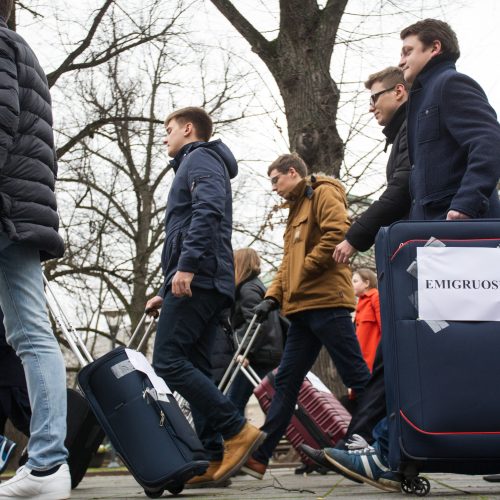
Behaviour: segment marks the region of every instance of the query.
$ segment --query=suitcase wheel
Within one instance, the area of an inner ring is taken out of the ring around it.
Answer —
[[[148,490],[144,490],[145,494],[150,498],[160,498],[163,494],[164,490],[162,489],[158,490],[154,490],[156,491]]]
[[[421,477],[417,476],[410,479],[404,478],[401,484],[402,491],[408,494],[414,494],[417,496],[426,496],[430,491],[430,483],[425,477]]]
[[[184,484],[180,483],[174,483],[176,484],[170,485],[167,488],[170,493],[175,496],[176,495],[180,494],[182,492],[184,488]]]

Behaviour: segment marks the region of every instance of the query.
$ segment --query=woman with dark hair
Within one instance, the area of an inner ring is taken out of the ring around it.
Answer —
[[[254,314],[254,309],[264,298],[266,288],[259,278],[260,272],[260,259],[256,251],[250,248],[244,248],[234,251],[235,279],[236,289],[235,302],[231,312],[231,323],[237,343],[241,343]],[[263,377],[278,365],[282,355],[284,342],[282,328],[279,314],[277,310],[270,314],[268,319],[264,321],[256,338],[249,352],[248,359],[240,361],[246,366],[251,365],[259,377]],[[238,373],[229,391],[229,397],[243,415],[247,403],[253,391],[253,387],[243,373]],[[245,343],[250,339],[249,335]]]

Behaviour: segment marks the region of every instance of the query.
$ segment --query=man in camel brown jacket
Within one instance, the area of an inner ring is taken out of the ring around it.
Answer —
[[[275,380],[275,394],[265,422],[261,430],[267,432],[267,438],[242,469],[253,476],[261,479],[265,472],[268,461],[291,419],[302,382],[314,363],[322,346],[326,347],[345,385],[359,394],[369,379],[370,373],[362,356],[350,314],[356,304],[351,283],[351,273],[348,265],[335,263],[331,256],[336,245],[342,241],[349,226],[346,195],[341,183],[337,180],[324,176],[312,176],[307,179],[307,166],[297,154],[287,154],[281,156],[270,165],[268,172],[274,190],[288,202],[289,214],[284,237],[284,254],[282,263],[264,299],[255,310],[259,321],[263,321],[271,310],[279,306],[291,323],[288,332],[283,355]]]

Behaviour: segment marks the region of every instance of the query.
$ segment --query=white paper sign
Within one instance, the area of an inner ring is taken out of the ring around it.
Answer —
[[[156,391],[159,400],[169,402],[167,395],[173,394],[163,379],[157,376],[153,369],[143,354],[134,350],[126,348],[125,351],[131,363],[135,369],[142,372],[147,375],[153,386]]]
[[[500,321],[500,249],[496,248],[418,247],[417,252],[418,274],[418,300],[419,318],[423,320],[473,321]]]
[[[311,383],[315,389],[321,392],[323,392],[331,394],[331,392],[319,378],[314,373],[310,372],[308,372],[306,376],[306,377]]]

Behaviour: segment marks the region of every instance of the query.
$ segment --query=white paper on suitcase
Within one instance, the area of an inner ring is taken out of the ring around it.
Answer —
[[[162,378],[156,375],[156,373],[143,354],[134,350],[126,348],[125,351],[130,362],[135,369],[145,374],[148,378],[156,391],[157,399],[165,402],[169,402],[167,395],[172,394],[170,389]]]
[[[471,321],[500,321],[500,248],[442,247],[417,247],[418,278],[418,301],[419,319],[426,320]]]

